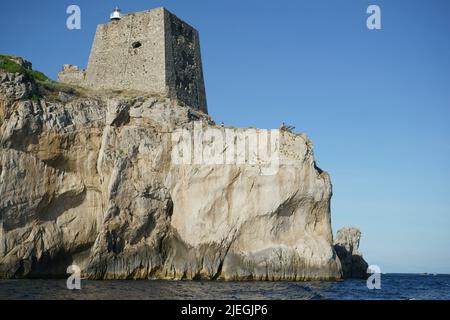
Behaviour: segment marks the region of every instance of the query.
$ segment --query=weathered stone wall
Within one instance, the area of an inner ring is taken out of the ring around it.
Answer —
[[[127,14],[120,20],[98,26],[87,69],[87,85],[96,89],[133,90],[160,93],[165,93],[167,89],[165,80],[164,9],[159,8],[150,11]]]
[[[166,70],[167,80],[174,96],[179,100],[190,106],[196,106],[207,114],[207,105],[202,66],[200,44],[198,31],[187,24],[171,13],[166,11]]]
[[[81,69],[80,69],[76,66],[68,64],[64,64],[66,65],[63,65],[63,69],[58,74],[58,81],[65,83],[79,86],[83,86],[85,82],[85,78],[86,74],[85,70]]]

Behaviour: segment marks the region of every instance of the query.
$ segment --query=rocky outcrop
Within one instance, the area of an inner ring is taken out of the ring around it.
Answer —
[[[226,129],[215,125],[208,116],[161,97],[120,94],[109,92],[60,92],[60,87],[46,84],[46,94],[29,101],[27,93],[41,86],[18,74],[0,74],[0,277],[39,277],[64,275],[71,263],[79,265],[84,276],[94,279],[171,279],[280,280],[337,279],[341,277],[341,266],[333,247],[330,217],[331,184],[329,175],[315,166],[311,141],[305,136],[282,131],[277,146],[280,157],[279,166],[270,174],[264,174],[265,166],[258,161],[226,164],[181,164],[174,162],[175,132],[183,130],[194,135],[197,124],[219,132]],[[238,142],[238,138],[228,141],[218,154],[219,158]],[[238,136],[244,129],[226,128]],[[203,139],[203,147],[213,140]]]
[[[16,73],[17,74],[9,73],[0,73],[0,92],[2,92],[2,97],[4,101],[7,100],[25,99],[30,97],[36,90],[36,86],[34,82],[30,81],[26,81],[26,76],[22,74]]]
[[[343,275],[344,278],[367,278],[368,276],[367,272],[368,266],[362,255],[359,251],[359,246],[361,235],[360,229],[354,228],[343,228],[337,231],[336,238],[334,242],[334,247],[341,262]]]

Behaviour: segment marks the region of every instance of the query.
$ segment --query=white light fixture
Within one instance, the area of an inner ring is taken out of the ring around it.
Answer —
[[[112,21],[116,20],[120,20],[122,16],[121,13],[121,11],[117,6],[110,15],[110,20]]]

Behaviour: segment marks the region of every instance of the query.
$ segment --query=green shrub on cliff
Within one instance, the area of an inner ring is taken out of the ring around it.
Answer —
[[[0,70],[2,70],[9,73],[18,73],[23,74],[28,77],[35,80],[40,81],[50,81],[50,80],[46,75],[41,72],[35,70],[27,69],[22,66],[14,61],[12,57],[7,55],[0,55]]]

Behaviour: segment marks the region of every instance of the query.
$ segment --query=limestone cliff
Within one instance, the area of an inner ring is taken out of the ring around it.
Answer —
[[[173,161],[173,133],[180,129],[194,132],[195,123],[201,122],[204,127],[223,130],[206,115],[164,98],[133,93],[99,92],[48,82],[38,83],[24,74],[0,72],[0,277],[36,277],[65,275],[67,267],[73,263],[81,267],[84,276],[95,279],[173,279],[282,280],[337,279],[341,277],[341,265],[333,246],[330,213],[331,184],[329,175],[316,167],[311,143],[306,136],[282,130],[279,141],[280,165],[273,174],[260,174],[264,169],[260,163],[179,165]],[[238,133],[244,129],[228,128]]]
[[[365,260],[359,250],[359,246],[360,242],[361,234],[360,230],[356,228],[342,228],[337,231],[336,238],[334,242],[334,246],[339,258],[341,262],[343,275],[344,278],[367,278],[368,276],[367,270],[369,266]]]

